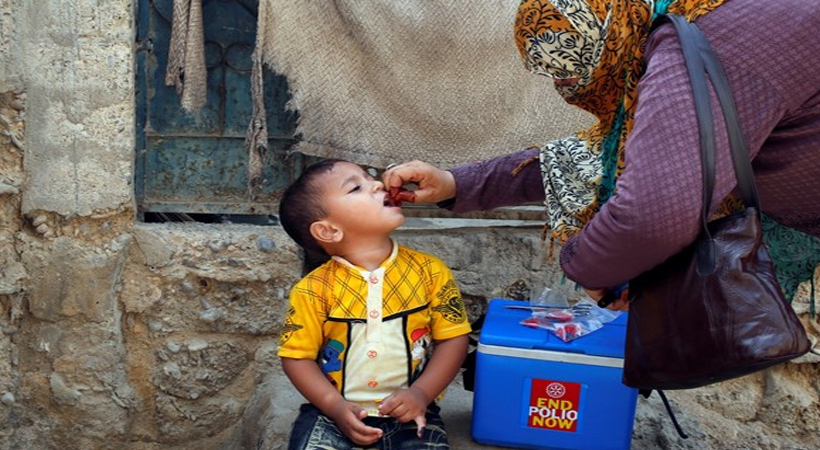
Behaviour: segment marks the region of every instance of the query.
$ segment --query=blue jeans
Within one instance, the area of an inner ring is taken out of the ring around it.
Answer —
[[[367,425],[382,429],[384,433],[382,439],[367,447],[366,450],[376,449],[381,450],[449,450],[449,443],[444,425],[439,413],[440,409],[436,404],[431,404],[426,412],[427,425],[421,438],[417,438],[417,427],[414,421],[402,423],[392,418],[367,417],[363,420]],[[289,441],[288,450],[359,450],[364,448],[355,444],[341,432],[334,422],[324,415],[312,404],[308,403],[301,405],[299,414],[294,424]]]

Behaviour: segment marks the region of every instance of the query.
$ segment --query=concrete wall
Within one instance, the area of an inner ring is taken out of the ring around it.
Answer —
[[[239,448],[252,436],[265,436],[272,449],[281,445],[300,398],[282,376],[275,353],[287,292],[302,272],[302,255],[278,227],[189,224],[144,224],[136,222],[133,189],[135,142],[134,41],[134,5],[124,0],[95,1],[9,0],[0,3],[0,331],[0,449],[107,449],[170,450]],[[548,262],[538,223],[485,228],[486,223],[459,222],[445,226],[420,219],[396,234],[402,243],[440,256],[452,267],[476,317],[491,297],[520,295],[530,285],[559,279]],[[721,448],[722,431],[710,428],[716,422],[733,428],[733,440],[759,432],[737,424],[757,421],[773,436],[747,448],[818,448],[817,360],[803,364],[731,385],[732,392],[699,390],[689,394],[688,421],[705,436],[696,448]],[[669,431],[653,406],[640,410],[635,440],[650,448]],[[797,307],[806,312],[805,292]]]

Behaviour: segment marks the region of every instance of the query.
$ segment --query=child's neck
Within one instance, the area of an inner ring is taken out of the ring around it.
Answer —
[[[372,271],[378,268],[391,254],[393,247],[393,241],[388,238],[382,242],[364,244],[360,243],[356,245],[349,246],[345,251],[341,251],[336,254],[351,263],[368,271]]]

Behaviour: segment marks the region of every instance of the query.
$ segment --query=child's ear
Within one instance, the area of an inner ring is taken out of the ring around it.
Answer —
[[[311,224],[310,229],[311,234],[319,243],[335,243],[341,241],[343,235],[343,231],[335,226],[334,224],[326,220],[320,220]]]

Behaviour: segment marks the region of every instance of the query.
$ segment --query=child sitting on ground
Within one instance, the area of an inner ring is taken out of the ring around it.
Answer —
[[[331,259],[308,274],[294,286],[278,352],[286,375],[309,403],[303,404],[292,429],[288,450],[300,450],[320,448],[351,449],[363,446],[391,449],[446,449],[450,447],[436,401],[456,376],[467,353],[468,335],[471,330],[459,289],[448,267],[436,257],[400,246],[389,235],[406,221],[400,206],[391,201],[383,185],[356,163],[328,158],[309,167],[286,191],[280,203],[280,222],[290,237],[307,251],[329,254]]]

